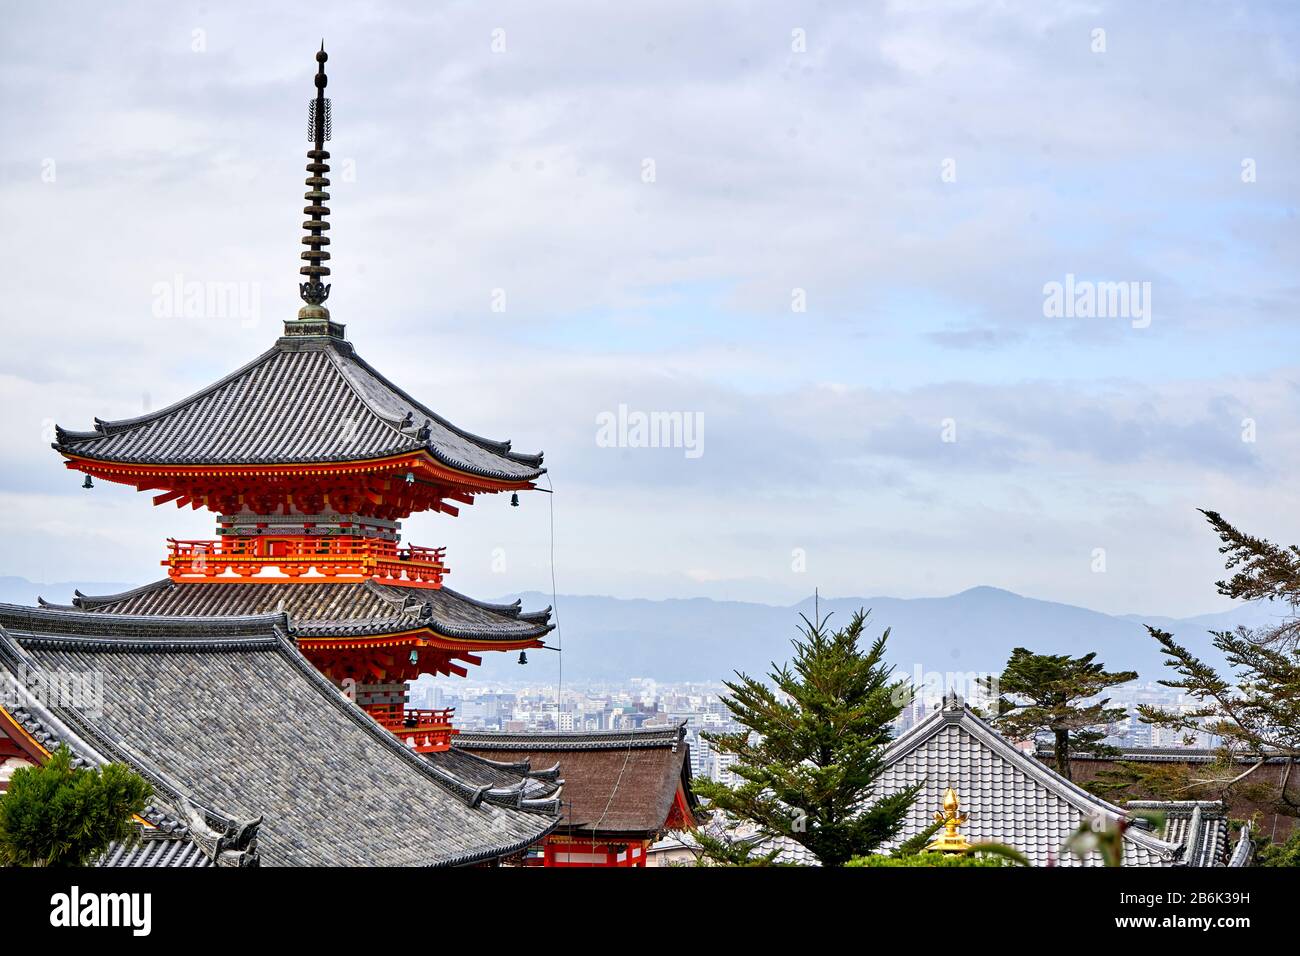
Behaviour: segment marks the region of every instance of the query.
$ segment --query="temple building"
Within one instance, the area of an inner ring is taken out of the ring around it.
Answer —
[[[499,786],[475,778],[491,764],[462,754],[454,770],[438,766],[384,729],[319,673],[294,644],[287,614],[218,618],[134,616],[0,605],[0,752],[26,765],[43,763],[58,746],[67,745],[77,766],[124,763],[153,785],[153,803],[136,822],[142,839],[135,847],[113,846],[102,863],[109,866],[406,865],[454,866],[513,862],[557,826],[559,803],[553,789],[540,793],[522,778]]]
[[[962,836],[971,843],[994,842],[1013,847],[1037,866],[1097,866],[1103,862],[1097,854],[1081,860],[1062,847],[1084,820],[1126,821],[1123,837],[1123,865],[1147,867],[1247,865],[1253,851],[1249,824],[1234,839],[1222,804],[1186,802],[1145,802],[1124,807],[1106,802],[1059,775],[1031,754],[1018,749],[955,695],[950,697],[937,709],[897,739],[887,748],[881,793],[896,792],[921,780],[925,784],[910,810],[902,833],[889,847],[925,830],[933,821],[935,812],[944,806],[948,790],[955,791],[966,819],[961,826]],[[1165,819],[1159,831],[1149,828],[1137,812],[1158,814]]]
[[[509,494],[513,505],[544,473],[541,456],[515,452],[508,441],[492,441],[456,427],[391,381],[357,354],[329,310],[328,164],[331,117],[322,47],[311,101],[300,292],[304,304],[269,350],[213,384],[158,411],[127,420],[95,420],[92,430],[57,429],[54,447],[90,489],[99,480],[152,493],[153,504],[207,509],[217,515],[214,539],[168,541],[164,579],[118,595],[77,595],[67,608],[102,614],[211,618],[286,613],[300,652],[378,721],[421,753],[446,750],[455,731],[450,711],[409,708],[408,682],[422,674],[463,675],[489,651],[520,652],[540,647],[551,628],[550,611],[479,602],[443,585],[450,571],[444,549],[402,543],[400,521],[422,511],[454,516],[483,496]]]
[[[696,799],[692,791],[689,751],[683,724],[612,731],[573,731],[544,734],[484,732],[462,733],[455,739],[452,752],[492,760],[528,774],[534,766],[562,776],[563,788],[559,795],[562,820],[525,862],[552,867],[645,867],[649,847],[667,833],[695,827]]]
[[[69,605],[0,606],[0,790],[23,767],[43,763],[64,744],[79,766],[124,762],[152,784],[156,802],[136,822],[142,842],[113,848],[100,863],[111,866],[394,865],[462,866],[519,862],[561,822],[559,774],[507,767],[451,748],[453,712],[410,708],[407,682],[423,674],[463,674],[488,651],[520,652],[544,646],[551,612],[474,600],[443,585],[450,572],[443,549],[402,543],[401,520],[427,510],[454,516],[483,496],[509,494],[511,505],[545,473],[541,459],[456,427],[383,376],[358,355],[327,308],[330,106],[322,45],[310,111],[300,310],[269,350],[215,383],[159,411],[77,432],[58,427],[54,447],[90,489],[97,480],[153,493],[153,504],[208,509],[217,516],[214,539],[168,541],[165,578],[118,595],[76,595]],[[42,690],[88,673],[99,676],[98,695],[68,700]]]
[[[1033,866],[1101,866],[1105,862],[1096,850],[1081,859],[1066,846],[1069,839],[1084,822],[1121,829],[1123,867],[1249,867],[1254,851],[1251,826],[1247,821],[1235,834],[1225,804],[1215,801],[1134,801],[1124,806],[1109,803],[1073,784],[1039,760],[1012,744],[957,696],[949,696],[941,706],[892,742],[884,754],[878,795],[885,796],[922,782],[922,789],[908,811],[901,832],[878,851],[885,854],[939,822],[942,826],[926,846],[936,852],[967,852],[974,844],[995,843],[1015,849]],[[725,832],[710,824],[707,830],[751,845],[758,854],[776,850],[776,864],[817,867],[818,859],[800,843],[786,836],[772,838],[747,828]],[[647,853],[649,866],[689,866],[697,864],[698,847],[690,834],[674,833],[652,844]]]

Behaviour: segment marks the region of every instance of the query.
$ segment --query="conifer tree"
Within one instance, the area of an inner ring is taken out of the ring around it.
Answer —
[[[867,612],[859,610],[844,629],[830,630],[826,618],[813,622],[804,616],[792,663],[773,667],[766,683],[739,672],[722,701],[743,729],[733,733],[705,733],[720,753],[737,757],[730,769],[743,781],[735,788],[711,781],[700,781],[696,791],[709,801],[708,811],[752,834],[753,857],[736,840],[701,834],[701,851],[706,861],[730,866],[773,862],[770,838],[784,836],[802,845],[825,866],[842,866],[852,858],[868,854],[897,834],[920,788],[920,782],[888,796],[877,793],[884,752],[892,737],[892,723],[913,696],[907,681],[895,680],[884,658],[889,629],[865,648],[862,644]]]
[[[84,866],[94,861],[114,842],[132,843],[139,835],[132,816],[143,812],[153,790],[147,781],[122,764],[109,764],[99,768],[74,768],[69,748],[62,745],[43,766],[18,769],[12,776],[7,793],[0,794],[0,866]]]
[[[1109,707],[1109,698],[1087,702],[1109,687],[1135,680],[1138,675],[1134,671],[1108,672],[1092,652],[1080,657],[1036,654],[1024,648],[1015,648],[1002,674],[996,680],[986,679],[980,683],[991,694],[996,694],[992,717],[1004,734],[1019,739],[1034,739],[1045,734],[1052,743],[1055,769],[1068,779],[1071,775],[1069,761],[1071,753],[1111,754],[1117,751],[1103,744],[1107,725],[1123,717],[1127,711],[1121,707]]]

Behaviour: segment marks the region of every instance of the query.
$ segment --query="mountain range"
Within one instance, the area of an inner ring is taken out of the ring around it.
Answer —
[[[889,597],[820,598],[816,609],[834,625],[845,623],[857,608],[871,609],[867,634],[874,636],[889,626],[888,659],[901,671],[913,677],[918,667],[925,672],[989,672],[998,671],[1016,645],[1041,652],[1079,654],[1092,651],[1113,670],[1135,669],[1145,681],[1167,675],[1159,649],[1144,627],[1145,623],[1171,631],[1184,643],[1218,663],[1207,632],[1275,622],[1282,610],[1272,605],[1244,604],[1226,612],[1183,618],[1107,614],[1076,606],[1030,598],[992,587],[977,587],[946,597],[904,599]],[[668,682],[715,681],[740,670],[753,674],[765,673],[771,661],[787,661],[801,616],[814,617],[814,598],[788,606],[700,598],[653,600],[561,594],[556,601],[561,633],[548,636],[547,644],[564,647],[564,681],[621,681],[640,676]],[[549,682],[559,678],[559,655],[545,650],[530,651],[528,670],[520,668],[514,655],[486,654],[482,666],[470,672],[474,679]],[[127,584],[72,582],[37,584],[18,577],[0,577],[0,602],[33,604],[38,594],[54,600],[67,600],[75,588],[91,594],[115,593]],[[521,599],[527,609],[553,604],[550,595],[526,591],[500,600]]]

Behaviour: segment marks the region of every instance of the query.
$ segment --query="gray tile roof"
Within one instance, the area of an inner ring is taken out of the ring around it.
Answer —
[[[1237,840],[1233,840],[1223,801],[1161,801],[1139,800],[1126,803],[1127,810],[1138,812],[1154,812],[1163,815],[1164,820],[1161,837],[1168,842],[1183,845],[1186,849],[1180,862],[1185,866],[1206,867],[1240,866],[1248,865],[1250,854],[1250,824],[1244,826]],[[1244,843],[1248,849],[1241,850]]]
[[[58,428],[53,447],[63,453],[108,462],[165,465],[224,465],[356,461],[424,450],[443,466],[500,481],[528,481],[543,474],[542,456],[513,453],[509,442],[491,441],[455,427],[382,376],[357,355],[349,343],[330,337],[285,338],[258,358],[210,386],[166,408],[133,419],[95,422],[94,431],[76,432]]]
[[[41,606],[103,613],[187,617],[207,617],[286,613],[295,637],[320,638],[393,634],[425,628],[448,639],[513,642],[540,638],[552,630],[550,608],[525,613],[519,601],[506,605],[478,601],[447,588],[417,588],[383,584],[372,581],[317,583],[178,583],[168,578],[116,595],[89,596],[76,592],[72,605],[58,605],[43,601]]]
[[[476,751],[569,751],[621,750],[649,748],[668,748],[675,752],[684,745],[685,721],[668,725],[604,731],[516,732],[482,731],[464,731],[456,737],[455,746]]]
[[[86,762],[124,761],[150,780],[168,817],[186,821],[209,856],[271,865],[457,865],[483,861],[518,852],[544,837],[558,823],[558,801],[533,799],[524,786],[498,787],[471,784],[409,750],[342,695],[293,647],[284,615],[234,618],[167,618],[115,615],[0,605],[0,676],[10,678],[28,671],[103,675],[103,707],[46,704],[28,695],[10,714],[47,749],[64,741]]]
[[[95,866],[120,868],[131,867],[151,867],[172,868],[205,867],[213,865],[199,844],[190,838],[187,832],[179,835],[159,835],[145,830],[143,838],[133,846],[127,847],[116,843],[111,846],[103,858],[96,862]]]
[[[1082,861],[1061,847],[1083,819],[1096,816],[1115,821],[1127,816],[1125,810],[1093,796],[1013,746],[959,700],[952,698],[898,739],[887,750],[881,793],[893,793],[917,782],[925,784],[908,814],[903,833],[890,847],[928,827],[948,787],[954,788],[969,819],[960,832],[971,842],[991,841],[1010,845],[1026,855],[1034,865],[1102,865],[1099,857]],[[1178,866],[1184,847],[1133,825],[1125,831],[1125,866]]]
[[[536,771],[532,770],[528,762],[505,762],[495,761],[470,753],[454,749],[430,752],[423,755],[429,762],[462,780],[473,785],[497,788],[516,788],[522,786],[530,799],[545,799],[558,796],[564,783],[559,777],[558,766]]]
[[[690,783],[689,745],[685,741],[685,722],[666,726],[613,731],[540,733],[464,732],[453,738],[453,749],[514,763],[556,767],[563,780],[562,805],[565,813],[560,832],[577,836],[630,836],[650,839],[664,829],[680,788],[689,808],[696,803]]]

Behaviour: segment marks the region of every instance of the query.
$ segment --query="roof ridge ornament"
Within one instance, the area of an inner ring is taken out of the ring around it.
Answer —
[[[935,823],[943,825],[943,832],[927,846],[927,850],[948,853],[965,853],[971,849],[971,845],[957,829],[968,821],[968,815],[960,812],[959,798],[954,788],[948,787],[945,792],[942,803],[942,811],[934,814]]]
[[[331,285],[322,281],[332,273],[328,264],[331,255],[326,249],[331,239],[325,234],[331,226],[326,220],[330,210],[326,204],[331,196],[326,190],[330,186],[328,160],[331,154],[323,147],[332,137],[332,103],[325,95],[328,79],[324,68],[328,57],[322,40],[320,50],[314,55],[319,68],[315,77],[316,96],[308,105],[308,137],[313,147],[306,152],[308,156],[304,215],[311,217],[301,224],[306,232],[300,242],[308,248],[299,255],[304,262],[298,271],[306,280],[299,283],[300,296],[305,304],[299,310],[296,322],[286,323],[286,335],[327,335],[342,338],[342,327],[331,323],[329,310],[324,305],[331,291]]]

